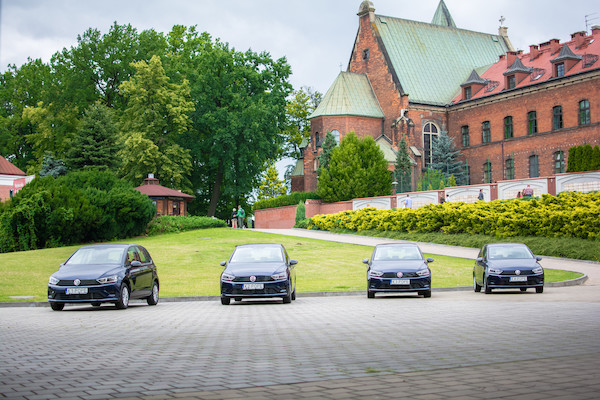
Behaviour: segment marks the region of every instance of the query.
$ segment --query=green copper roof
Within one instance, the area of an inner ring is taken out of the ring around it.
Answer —
[[[376,139],[376,143],[383,153],[384,155],[385,160],[389,163],[393,163],[396,161],[397,153],[393,148],[391,144],[388,139],[383,136],[380,136],[380,137]]]
[[[439,105],[449,104],[460,88],[460,84],[468,78],[473,69],[490,65],[498,61],[498,57],[508,50],[501,36],[470,31],[451,27],[377,15],[375,19],[375,27],[380,35],[385,49],[402,87],[403,92],[408,94],[411,102]]]
[[[341,72],[336,79],[325,95],[317,108],[309,117],[309,119],[321,116],[340,115],[350,115],[383,118],[384,115],[368,79],[366,75],[346,72]]]
[[[435,13],[431,23],[435,25],[445,26],[450,27],[456,28],[457,27],[453,20],[453,19],[450,13],[443,0],[441,0]]]

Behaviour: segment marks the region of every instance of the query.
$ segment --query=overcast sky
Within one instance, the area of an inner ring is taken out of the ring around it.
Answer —
[[[5,71],[8,64],[22,65],[28,57],[48,62],[53,53],[75,45],[77,36],[92,26],[106,34],[114,21],[120,24],[130,23],[140,31],[151,28],[166,33],[177,23],[188,26],[197,25],[199,31],[206,31],[239,50],[267,51],[275,58],[286,56],[293,71],[291,81],[295,88],[310,86],[324,94],[342,68],[346,68],[357,30],[360,0],[117,0],[1,0],[0,27],[0,72]],[[568,41],[572,32],[585,30],[585,15],[592,13],[590,25],[600,25],[600,2],[593,0],[562,1],[554,0],[493,0],[485,1],[463,0],[444,0],[458,28],[497,34],[500,16],[504,16],[510,39],[515,47],[527,51],[530,44],[538,44],[553,38]],[[427,22],[431,21],[440,0],[373,0],[377,14]]]

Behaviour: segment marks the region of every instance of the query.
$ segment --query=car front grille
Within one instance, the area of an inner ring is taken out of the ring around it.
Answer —
[[[397,273],[398,272],[387,272],[382,275],[382,278],[390,278],[394,279],[398,278]],[[417,273],[415,272],[405,272],[407,273],[403,273],[402,278],[409,278],[418,277]]]
[[[77,286],[95,286],[100,284],[95,280],[81,280],[80,284]],[[57,286],[75,286],[73,280],[60,280]]]
[[[520,275],[532,275],[533,273],[534,272],[530,269],[520,269]],[[503,271],[501,275],[517,275],[515,271],[514,270],[512,270],[507,271]]]
[[[274,280],[270,277],[272,276],[255,276],[255,278],[256,278],[254,282],[263,282],[272,281]],[[245,276],[241,277],[236,277],[234,280],[234,282],[252,282],[249,276]]]

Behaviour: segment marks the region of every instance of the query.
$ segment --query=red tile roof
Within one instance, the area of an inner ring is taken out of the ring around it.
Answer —
[[[26,176],[26,173],[21,170],[17,167],[15,166],[6,159],[4,157],[0,156],[0,175],[13,175]]]
[[[600,30],[595,26],[591,35],[587,36],[581,31],[572,35],[572,40],[561,44],[556,38],[536,46],[530,46],[530,53],[510,52],[506,55],[500,57],[499,61],[494,64],[481,74],[481,78],[487,80],[488,84],[479,91],[472,93],[471,100],[497,94],[506,90],[505,84],[506,72],[513,67],[514,63],[518,58],[522,66],[517,62],[517,66],[523,67],[532,71],[521,80],[517,80],[515,88],[520,88],[545,82],[553,78],[554,64],[550,61],[558,59],[559,54],[572,54],[578,59],[570,69],[565,68],[564,77],[600,69]],[[462,93],[453,99],[452,103],[456,103],[462,100]],[[518,78],[523,73],[519,67],[515,73]],[[562,51],[565,44],[570,51]]]
[[[147,178],[144,185],[134,188],[144,194],[148,195],[150,197],[177,197],[189,200],[196,198],[191,195],[186,194],[179,191],[162,186],[158,184],[158,179],[152,178]]]

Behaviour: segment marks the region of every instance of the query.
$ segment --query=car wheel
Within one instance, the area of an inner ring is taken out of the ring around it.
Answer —
[[[60,311],[64,309],[64,303],[59,303],[51,302],[50,305],[52,310],[56,311]]]
[[[522,292],[526,292],[527,290],[527,288],[520,288],[521,293]]]
[[[284,304],[288,304],[292,302],[291,294],[287,295],[283,297],[283,302]]]
[[[101,305],[101,303],[99,302],[93,302],[90,304],[94,307],[100,307]]]
[[[481,292],[482,287],[478,284],[477,284],[475,275],[473,275],[473,284],[474,292]]]
[[[151,295],[146,298],[147,302],[147,304],[153,306],[158,304],[159,300],[159,287],[157,283],[158,282],[153,282]]]
[[[375,293],[371,291],[367,291],[367,297],[372,299],[373,298],[375,297]]]
[[[543,293],[544,288],[542,287],[536,287],[536,293]]]
[[[230,298],[225,297],[221,297],[221,304],[224,305],[229,305],[231,300]]]
[[[426,298],[430,298],[431,296],[431,290],[427,290],[427,291],[422,292],[425,299]]]
[[[483,278],[483,285],[484,293],[486,294],[490,294],[492,293],[492,289],[490,288],[488,284],[487,278],[485,275]]]
[[[294,292],[293,290],[291,298],[293,301],[296,300],[296,290],[294,287]]]
[[[118,301],[116,303],[116,308],[119,309],[125,309],[128,307],[130,295],[128,286],[124,283],[123,282],[120,289]]]

